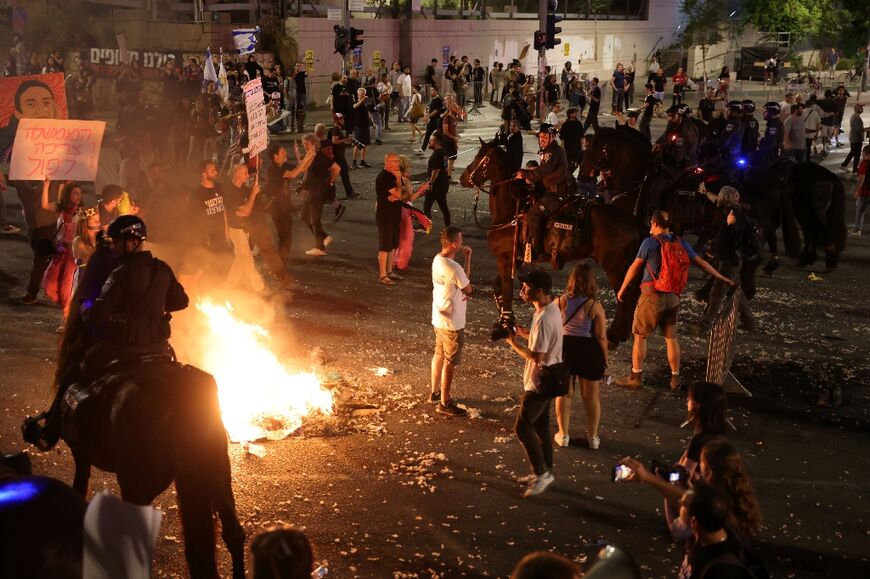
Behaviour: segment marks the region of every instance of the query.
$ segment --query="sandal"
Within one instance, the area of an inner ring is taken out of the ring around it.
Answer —
[[[402,280],[404,278],[403,277],[394,271],[392,271],[388,273],[386,277],[394,281]]]
[[[384,277],[379,278],[379,282],[382,284],[387,285],[395,285],[395,283],[388,275],[382,276]]]

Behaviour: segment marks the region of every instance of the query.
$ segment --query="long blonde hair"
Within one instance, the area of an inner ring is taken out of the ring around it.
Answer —
[[[566,294],[572,298],[580,295],[592,299],[596,299],[598,289],[595,275],[590,265],[586,262],[581,262],[575,266],[569,277],[566,288]]]

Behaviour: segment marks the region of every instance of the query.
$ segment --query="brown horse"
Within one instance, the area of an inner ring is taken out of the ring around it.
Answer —
[[[494,294],[503,324],[512,323],[513,277],[522,252],[517,250],[522,244],[520,237],[522,219],[518,218],[528,194],[523,181],[515,181],[507,169],[509,165],[505,152],[494,142],[486,143],[481,140],[481,147],[475,158],[459,179],[463,186],[484,190],[485,183],[490,182],[489,202],[492,224],[487,229],[487,240],[491,252],[496,258],[498,275],[494,283]],[[639,247],[639,233],[636,220],[631,215],[612,205],[591,202],[566,208],[579,225],[566,235],[563,230],[556,234],[552,229],[545,242],[548,251],[555,250],[562,263],[591,257],[602,266],[614,291],[618,291]],[[614,345],[629,339],[633,313],[639,292],[635,282],[626,301],[618,302],[615,316],[608,331],[608,340]]]
[[[637,199],[649,172],[653,158],[651,145],[637,130],[622,126],[617,128],[601,127],[588,142],[579,171],[580,178],[585,178],[601,176],[608,201],[630,213],[634,212]]]

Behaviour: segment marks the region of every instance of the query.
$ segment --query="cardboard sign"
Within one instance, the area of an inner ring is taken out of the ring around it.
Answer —
[[[380,66],[381,56],[381,51],[376,49],[373,53],[372,60],[372,67],[377,71]]]
[[[43,180],[46,176],[53,181],[65,180],[88,181],[96,181],[102,139],[105,128],[105,121],[94,121],[22,118],[19,123],[12,152],[9,179],[14,180]]]
[[[563,55],[567,57],[570,56],[570,43],[566,43],[568,42],[564,43],[563,54]]]
[[[64,119],[68,118],[67,105],[63,73],[52,73],[41,75],[15,76],[0,78],[0,126],[6,126],[13,115],[17,117],[31,117]]]
[[[254,156],[266,150],[268,142],[268,135],[267,116],[264,101],[264,96],[261,79],[257,78],[247,83],[243,86],[244,98],[248,123],[249,155]]]
[[[306,67],[306,72],[310,73],[313,72],[314,68],[315,51],[312,49],[307,49],[305,53],[304,59]]]

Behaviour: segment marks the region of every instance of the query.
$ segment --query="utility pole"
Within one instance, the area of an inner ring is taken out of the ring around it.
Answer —
[[[546,65],[546,53],[547,47],[545,41],[544,45],[539,47],[538,52],[538,82],[536,87],[537,93],[537,109],[538,117],[541,118],[544,110],[544,97],[543,86],[544,72]],[[547,17],[550,0],[539,0],[539,30],[546,34],[547,28]]]
[[[350,25],[350,15],[349,0],[342,0],[342,26],[345,31],[349,31]],[[349,74],[348,59],[348,55],[344,53],[343,57],[342,72],[347,75]]]

